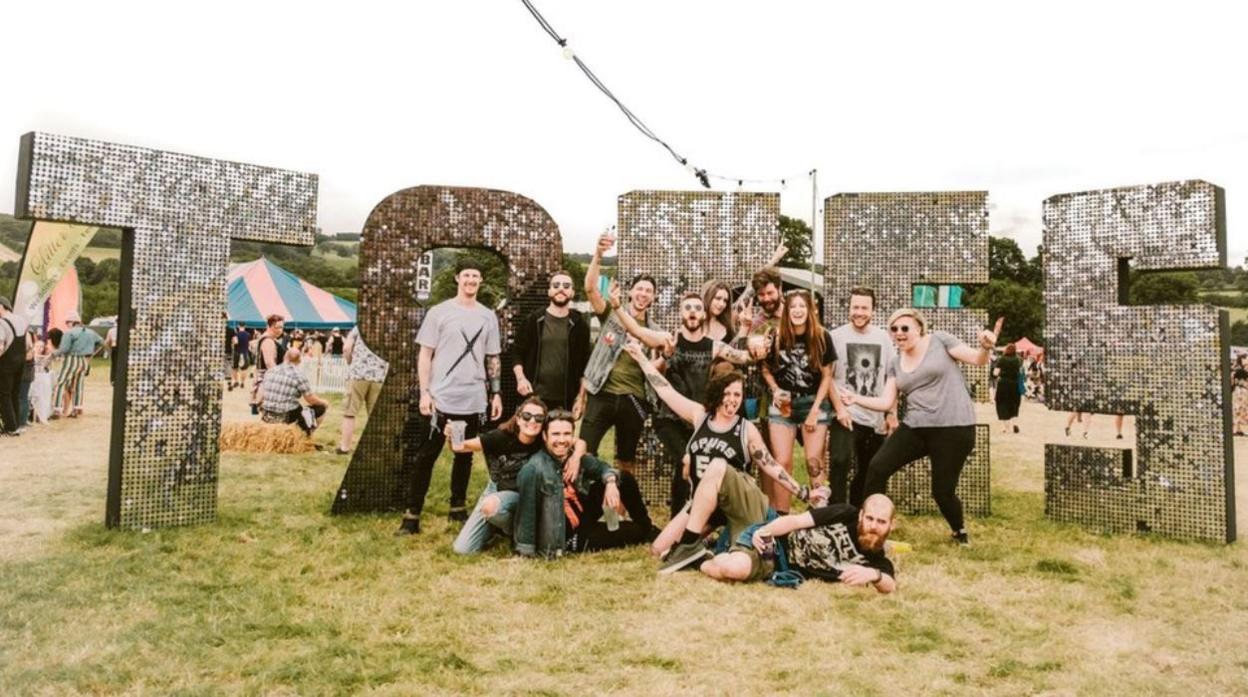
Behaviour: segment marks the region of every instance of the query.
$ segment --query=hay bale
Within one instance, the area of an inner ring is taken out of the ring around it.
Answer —
[[[295,424],[272,424],[260,422],[234,422],[223,424],[218,446],[221,452],[269,453],[280,454],[301,454],[315,451],[314,442]]]

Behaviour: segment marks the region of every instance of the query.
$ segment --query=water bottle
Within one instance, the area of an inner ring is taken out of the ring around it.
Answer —
[[[613,532],[618,531],[620,524],[620,515],[614,507],[607,507],[604,512],[603,519],[607,527],[608,531]]]

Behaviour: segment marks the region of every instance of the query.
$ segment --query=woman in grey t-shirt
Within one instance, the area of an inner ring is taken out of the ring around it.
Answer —
[[[917,310],[906,308],[893,313],[887,325],[899,353],[891,365],[883,394],[876,398],[842,392],[843,402],[885,412],[892,408],[899,393],[906,396],[906,413],[899,428],[886,440],[869,464],[864,495],[885,492],[889,477],[906,465],[925,456],[930,458],[932,469],[932,494],[957,543],[969,545],[969,537],[965,529],[962,503],[955,493],[961,471],[974,446],[976,417],[969,391],[957,364],[986,365],[1004,319],[999,319],[994,329],[980,332],[978,351],[945,332],[928,332],[926,318]]]

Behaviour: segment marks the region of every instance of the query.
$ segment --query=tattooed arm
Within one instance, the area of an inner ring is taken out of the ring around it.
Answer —
[[[754,465],[798,498],[806,502],[810,501],[810,488],[797,482],[772,456],[767,449],[760,433],[752,423],[747,422],[747,436],[751,459]]]
[[[490,421],[496,421],[502,416],[501,385],[502,363],[499,354],[486,355],[485,362],[489,391],[491,395],[490,414]]]
[[[642,345],[634,340],[630,340],[625,346],[625,350],[630,354],[642,369],[646,379],[658,395],[674,413],[684,420],[692,424],[705,413],[704,406],[687,398],[680,394],[663,375],[659,373],[652,363],[646,359]]]
[[[733,348],[727,344],[721,341],[714,342],[713,355],[717,359],[723,359],[736,365],[747,365],[752,362],[752,358],[747,350]]]

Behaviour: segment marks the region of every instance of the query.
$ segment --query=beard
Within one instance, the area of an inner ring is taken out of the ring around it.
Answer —
[[[883,548],[885,538],[886,537],[866,532],[860,524],[858,531],[859,544],[862,549],[868,551],[877,551]]]
[[[760,300],[760,306],[764,312],[769,317],[775,317],[780,305],[780,300],[770,301],[764,301]]]
[[[558,293],[550,298],[550,302],[557,307],[566,307],[570,302],[570,297]]]
[[[698,318],[685,317],[682,321],[682,324],[685,329],[690,332],[697,332],[702,326],[702,321]]]

